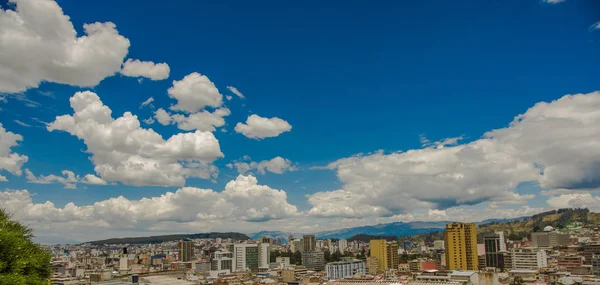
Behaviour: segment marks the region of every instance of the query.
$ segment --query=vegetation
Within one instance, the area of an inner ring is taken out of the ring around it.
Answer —
[[[23,285],[28,285],[47,284],[51,273],[50,263],[51,257],[49,253],[32,241],[32,230],[18,222],[13,220],[4,210],[0,209],[0,284]]]
[[[276,258],[279,257],[290,257],[290,264],[297,265],[301,265],[302,263],[301,252],[299,251],[293,252],[286,252],[274,251],[270,253],[270,262],[276,262]]]
[[[160,243],[170,241],[175,241],[184,239],[209,238],[221,238],[225,239],[230,238],[236,240],[246,240],[251,239],[246,235],[241,233],[233,232],[222,233],[217,232],[213,232],[209,233],[183,234],[167,235],[144,237],[137,237],[115,238],[89,242],[94,245],[111,244],[131,244]]]

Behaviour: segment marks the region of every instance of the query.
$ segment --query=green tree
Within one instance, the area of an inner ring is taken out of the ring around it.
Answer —
[[[16,221],[12,220],[10,215],[4,210],[0,208],[0,284],[23,285],[30,285],[47,284],[51,273],[50,263],[51,257],[49,253],[32,241],[32,229],[29,228]]]

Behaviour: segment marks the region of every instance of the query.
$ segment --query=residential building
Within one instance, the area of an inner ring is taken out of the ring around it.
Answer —
[[[589,265],[591,264],[593,255],[600,255],[600,244],[585,244],[583,248],[583,254],[585,258],[584,263],[584,264]]]
[[[379,273],[384,272],[389,269],[397,270],[399,262],[398,249],[398,244],[395,242],[388,242],[383,239],[378,240],[370,240],[370,256],[377,258],[377,272]]]
[[[564,254],[566,255],[562,255],[558,256],[557,261],[557,265],[561,270],[565,270],[572,273],[574,268],[579,267],[583,265],[583,256],[575,254]]]
[[[377,275],[378,271],[378,260],[377,258],[373,256],[369,256],[367,259],[367,268],[368,274],[375,275]]]
[[[547,257],[546,253],[543,249],[537,248],[519,248],[511,250],[512,269],[537,269],[547,267]]]
[[[276,263],[280,264],[281,266],[281,268],[286,268],[290,266],[290,257],[276,257]]]
[[[503,271],[505,267],[504,261],[504,257],[503,253],[506,249],[506,245],[504,240],[504,236],[503,232],[498,232],[494,233],[483,234],[483,238],[485,250],[485,267],[490,267],[497,268]]]
[[[444,234],[444,241],[446,252],[446,267],[450,270],[477,270],[478,268],[477,239],[476,241],[476,225],[473,223],[452,223],[447,225]]]
[[[179,261],[182,262],[189,262],[192,260],[193,254],[193,242],[189,240],[182,240],[180,241],[179,242]]]
[[[338,248],[340,252],[340,253],[344,254],[348,247],[348,244],[347,240],[343,239],[339,239],[341,240],[338,240]]]
[[[303,251],[306,252],[311,252],[315,251],[316,247],[315,236],[313,235],[304,235],[303,238]]]
[[[259,265],[259,249],[258,244],[241,243],[234,245],[234,272],[245,271],[249,270],[252,271],[258,271]]]
[[[435,240],[434,243],[434,249],[437,250],[443,250],[445,248],[444,245],[444,240]]]
[[[570,236],[568,234],[564,234],[556,232],[535,232],[531,234],[531,240],[533,244],[533,247],[537,247],[550,248],[557,246],[566,246],[569,244],[569,240]]]
[[[262,243],[258,244],[258,268],[268,268],[269,266],[270,252],[270,245],[267,243]]]
[[[334,279],[338,279],[352,276],[356,274],[360,274],[362,275],[366,274],[366,265],[364,261],[356,259],[352,259],[354,260],[349,260],[326,263],[326,267],[327,277],[330,280]]]
[[[396,270],[398,268],[399,262],[398,247],[398,243],[396,242],[388,242],[386,246],[387,265],[386,269],[392,269]]]
[[[301,256],[302,260],[302,265],[306,267],[307,269],[315,271],[320,271],[324,270],[325,261],[324,258],[324,252],[308,252],[304,251],[306,252],[302,252]]]
[[[233,268],[233,252],[217,251],[215,252],[211,253],[211,270],[216,271],[220,271],[227,270],[231,271]]]
[[[298,240],[293,240],[293,241],[290,246],[290,250],[293,252],[298,252],[296,251],[303,252],[304,250],[304,244],[302,239]]]
[[[596,276],[600,276],[600,255],[598,255],[594,254],[593,256],[592,254],[591,262],[593,274]]]

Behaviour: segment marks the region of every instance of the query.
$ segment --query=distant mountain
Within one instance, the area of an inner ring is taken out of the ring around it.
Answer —
[[[443,230],[448,222],[411,222],[407,223],[401,222],[396,222],[369,226],[365,226],[335,230],[320,232],[315,234],[318,239],[339,238],[348,239],[359,234],[381,236],[407,236],[438,231],[443,231]]]
[[[275,239],[280,238],[282,242],[284,244],[288,242],[288,237],[290,234],[289,232],[275,231],[259,231],[261,232],[253,233],[249,234],[250,238],[254,240],[258,240],[262,237],[269,237]],[[297,234],[292,235],[296,238],[301,238],[301,234],[295,233]]]
[[[397,237],[395,236],[384,236],[370,235],[362,234],[358,234],[354,236],[353,236],[348,239],[348,241],[355,241],[369,242],[370,240],[377,239],[385,239],[389,241],[392,241],[397,239]]]
[[[160,243],[169,241],[173,241],[185,239],[208,238],[231,238],[235,240],[244,240],[251,239],[246,235],[241,233],[233,232],[220,233],[218,232],[213,232],[209,233],[183,234],[164,235],[158,236],[138,237],[115,238],[90,242],[88,243],[97,245],[106,244],[133,244],[156,243]]]

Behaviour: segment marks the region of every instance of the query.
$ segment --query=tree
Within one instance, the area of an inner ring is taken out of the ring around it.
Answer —
[[[523,277],[517,276],[510,282],[510,284],[508,285],[523,285],[524,283],[523,279],[521,278]]]
[[[12,220],[10,215],[2,209],[0,209],[0,284],[23,285],[38,285],[47,284],[51,273],[50,262],[51,258],[50,254],[37,244],[32,241],[32,229],[29,228],[16,221]]]

